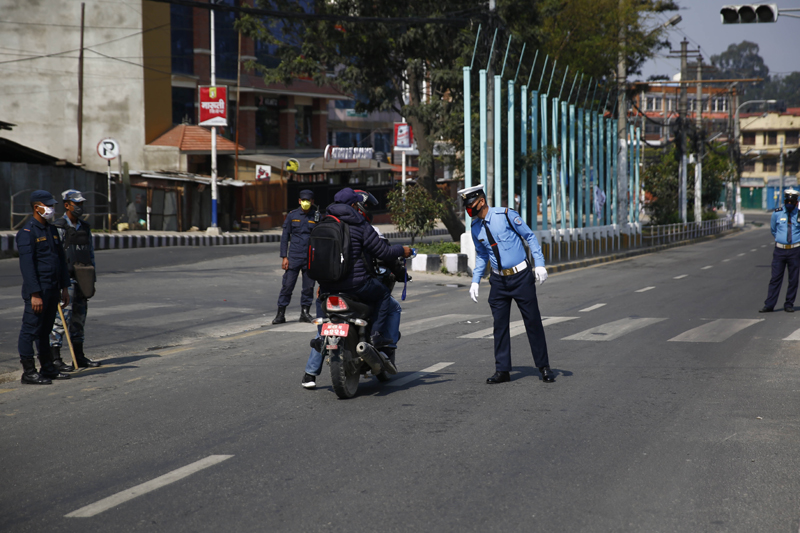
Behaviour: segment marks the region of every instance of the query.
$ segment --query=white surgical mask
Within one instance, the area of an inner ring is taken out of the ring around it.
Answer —
[[[40,215],[45,219],[45,220],[49,222],[53,220],[55,217],[55,209],[51,207],[45,206],[43,206],[45,212]]]

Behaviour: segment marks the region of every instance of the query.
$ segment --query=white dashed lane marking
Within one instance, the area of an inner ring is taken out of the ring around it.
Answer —
[[[649,286],[635,291],[635,292],[640,293],[645,292],[651,290],[655,288],[655,286]]]
[[[740,257],[746,255],[744,254],[746,253],[741,253],[736,256]]]
[[[606,305],[605,303],[599,303],[597,304],[596,304],[581,310],[578,312],[589,312],[597,309],[602,307]]]
[[[708,265],[703,267],[700,269],[705,270],[713,268],[713,266],[712,265]]]
[[[145,494],[187,477],[192,474],[233,457],[233,455],[212,455],[196,462],[180,468],[154,479],[108,497],[65,515],[65,517],[76,518],[82,518],[91,517]]]
[[[688,275],[685,274],[674,277],[673,279],[677,280],[682,279],[687,277]]]
[[[398,387],[420,378],[428,374],[437,372],[453,364],[452,362],[444,362],[442,363],[438,363],[432,366],[399,379],[391,381],[385,384],[385,386]]]

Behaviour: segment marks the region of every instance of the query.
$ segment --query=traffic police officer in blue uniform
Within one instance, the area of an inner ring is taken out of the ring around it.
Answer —
[[[549,366],[547,346],[536,294],[535,282],[543,283],[547,278],[543,255],[535,235],[514,210],[503,208],[489,208],[482,185],[459,190],[468,215],[472,217],[471,232],[476,251],[476,260],[469,294],[477,304],[480,280],[488,262],[491,268],[489,303],[493,314],[496,373],[486,380],[488,384],[496,384],[510,381],[511,364],[509,319],[512,299],[516,301],[522,315],[534,361],[546,383],[555,382],[555,377]],[[533,261],[531,266],[526,243]]]
[[[794,312],[794,303],[798,288],[798,275],[800,271],[800,221],[798,217],[798,191],[789,188],[784,194],[784,206],[776,209],[773,213],[771,219],[771,231],[775,239],[775,247],[773,252],[772,269],[768,295],[763,308],[759,312],[771,312],[777,303],[783,280],[784,272],[788,267],[788,284],[784,306],[785,312]]]
[[[59,298],[65,306],[69,304],[68,288],[70,283],[64,252],[56,228],[49,223],[55,219],[55,200],[49,192],[38,189],[31,194],[30,201],[34,215],[16,235],[16,243],[19,253],[21,274],[23,278],[22,295],[24,302],[24,312],[18,342],[18,346],[23,372],[21,380],[22,384],[51,384],[53,379],[68,379],[69,375],[61,372],[54,367],[49,344],[49,337],[58,309]],[[37,372],[34,357],[33,343],[38,350],[41,372]]]
[[[318,221],[320,217],[318,209],[313,203],[313,192],[309,190],[302,190],[299,195],[299,201],[300,207],[288,213],[284,222],[281,240],[280,253],[282,260],[282,269],[285,270],[278,302],[278,312],[272,324],[280,324],[285,322],[285,311],[291,300],[292,295],[298,276],[302,270],[301,314],[300,322],[311,323],[313,319],[309,313],[309,309],[313,302],[313,295],[314,281],[308,275],[308,241],[311,230]]]

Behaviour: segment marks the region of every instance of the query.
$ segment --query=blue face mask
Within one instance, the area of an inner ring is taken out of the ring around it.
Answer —
[[[785,207],[787,211],[790,211],[794,210],[797,206],[798,205],[794,202],[785,202]]]

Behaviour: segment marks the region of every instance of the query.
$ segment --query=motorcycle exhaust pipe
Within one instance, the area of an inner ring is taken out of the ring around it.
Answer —
[[[397,369],[386,356],[379,352],[371,345],[365,342],[360,342],[356,347],[356,352],[370,367],[374,375],[376,375],[383,371],[385,371],[390,374],[397,374]]]

